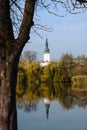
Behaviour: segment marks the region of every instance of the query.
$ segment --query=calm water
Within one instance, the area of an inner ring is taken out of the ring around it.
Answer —
[[[24,94],[23,95],[19,94],[17,101],[18,120],[18,126],[19,130],[87,130],[87,95],[86,91],[85,93],[72,92],[72,91],[67,89],[67,92],[65,88],[61,87],[60,88],[56,86],[56,87],[54,86],[50,87],[50,91],[47,86],[45,87],[42,86],[41,88],[37,88],[37,92],[36,93],[35,88],[32,92]],[[54,89],[52,88],[54,87]]]

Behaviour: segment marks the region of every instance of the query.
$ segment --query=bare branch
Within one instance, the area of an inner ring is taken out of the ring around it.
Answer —
[[[40,23],[40,26],[36,27],[36,25],[39,25],[38,21],[35,20],[37,18],[41,19],[40,18],[39,15],[39,11],[41,15],[41,11],[45,10],[46,11],[50,14],[54,15],[55,16],[63,17],[67,15],[69,13],[73,14],[80,13],[86,11],[87,7],[87,0],[36,0],[32,0],[32,4],[33,2],[34,1],[36,3],[36,7],[34,13],[35,11],[35,15],[33,20],[34,20],[35,29],[36,30],[38,29],[47,30],[47,27],[45,25],[41,25]],[[30,29],[29,26],[32,26],[33,22],[31,19],[34,17],[32,17],[30,18],[28,14],[25,20],[25,13],[26,12],[30,14],[29,4],[28,6],[26,10],[26,11],[24,11],[24,7],[25,9],[26,5],[25,3],[29,3],[30,5],[30,0],[25,0],[27,1],[21,0],[10,0],[11,11],[11,15],[14,31],[15,38],[17,38],[18,34],[20,34],[22,35],[22,28],[23,26],[27,26],[25,28],[29,27],[28,28],[28,30],[26,29],[24,29],[23,33],[26,30],[28,34],[29,34]],[[30,24],[28,20],[32,21],[31,22],[31,25]],[[24,23],[21,25],[22,21]],[[23,6],[25,5],[25,7]],[[25,22],[25,25],[24,24]],[[21,30],[20,28],[21,27]],[[20,33],[19,32],[20,30]],[[27,37],[28,39],[28,36]]]
[[[21,43],[21,40],[23,44],[24,43],[28,41],[29,37],[30,30],[34,23],[33,22],[34,9],[36,0],[26,0],[24,13],[22,23],[20,28],[20,32],[18,38],[18,39]]]

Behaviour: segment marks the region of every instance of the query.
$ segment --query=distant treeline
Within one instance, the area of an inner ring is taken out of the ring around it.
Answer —
[[[64,82],[64,83],[66,82],[71,83],[73,80],[74,84],[78,84],[79,81],[81,81],[81,77],[83,81],[84,79],[86,84],[87,80],[86,82],[87,78],[87,57],[84,56],[84,55],[76,57],[76,58],[71,54],[66,53],[66,54],[63,55],[60,59],[60,60],[55,62],[53,61],[47,66],[41,67],[39,62],[32,62],[21,60],[19,64],[18,71],[18,82],[27,83],[25,84],[32,83],[39,83],[44,82],[49,83],[60,82]]]

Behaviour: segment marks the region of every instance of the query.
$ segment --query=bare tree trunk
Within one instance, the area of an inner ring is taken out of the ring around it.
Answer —
[[[20,32],[18,37],[16,40],[14,37],[12,23],[10,16],[10,1],[8,0],[0,0],[0,130],[17,130],[17,119],[16,102],[16,89],[17,73],[17,69],[20,55],[23,48],[25,44],[29,39],[30,30],[33,24],[33,19],[35,4],[36,0],[26,0],[25,2],[25,6],[23,20],[20,28]]]
[[[14,61],[9,62],[9,60],[6,64],[6,60],[7,61],[5,57],[0,57],[1,61],[0,62],[0,130],[17,130],[17,119],[16,104],[16,89],[15,85],[16,87],[17,73],[17,67],[18,61],[14,62]]]
[[[10,17],[10,9],[9,0],[0,0],[0,130],[17,130],[17,120],[16,103],[15,97],[16,95],[16,81],[17,71],[17,67],[18,61],[16,64],[15,60],[14,50],[15,48],[12,41],[14,41],[14,37],[13,32],[12,25]],[[13,54],[14,56],[12,56]]]

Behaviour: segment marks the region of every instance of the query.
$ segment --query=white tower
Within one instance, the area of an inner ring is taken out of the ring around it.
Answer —
[[[44,52],[44,62],[50,62],[50,52],[48,46],[48,40],[46,39],[45,47]]]

